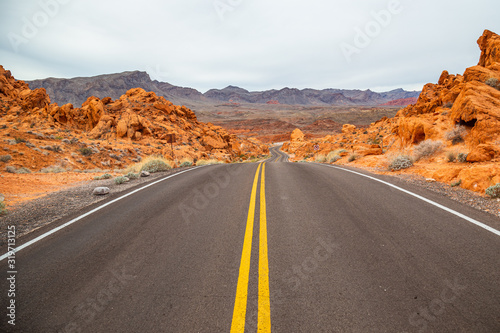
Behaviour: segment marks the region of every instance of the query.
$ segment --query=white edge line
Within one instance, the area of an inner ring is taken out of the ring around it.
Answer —
[[[203,166],[198,166],[193,168],[176,173],[161,179],[148,184],[142,187],[117,198],[102,205],[61,225],[17,247],[12,251],[10,251],[0,257],[0,262],[12,255],[29,246],[41,240],[74,223],[100,210],[105,207],[125,198],[138,192],[144,189],[166,180],[168,179],[186,172],[192,171]]]
[[[419,199],[437,207],[461,218],[482,228],[493,233],[498,236],[500,236],[500,231],[497,230],[485,224],[465,215],[431,200],[397,186],[387,182],[371,176],[365,175],[365,174],[331,165],[327,165],[323,164],[315,163],[316,164],[325,166],[341,170],[362,176],[376,181],[384,184],[391,187],[408,194]]]

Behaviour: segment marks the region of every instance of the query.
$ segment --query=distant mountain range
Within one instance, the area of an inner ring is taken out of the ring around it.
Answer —
[[[204,93],[191,88],[181,87],[151,79],[146,72],[138,71],[127,72],[89,77],[81,77],[69,79],[51,78],[27,81],[31,89],[40,88],[45,88],[52,101],[62,105],[70,102],[77,108],[91,96],[95,96],[99,98],[110,97],[115,100],[130,89],[139,87],[148,91],[152,91],[178,105],[182,104],[189,105],[204,103],[266,103],[270,101],[293,105],[320,105],[349,106],[392,105],[393,101],[402,100],[412,101],[419,96],[420,92],[416,91],[407,91],[400,89],[379,93],[368,90],[323,89],[325,90],[285,88],[278,90],[272,90],[253,92],[234,86],[229,86],[223,89],[212,89]]]

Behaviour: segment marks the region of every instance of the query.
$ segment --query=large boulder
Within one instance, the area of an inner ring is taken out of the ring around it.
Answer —
[[[355,131],[356,130],[356,126],[351,124],[344,124],[342,128],[342,133],[345,134],[351,133]]]
[[[107,187],[96,187],[93,191],[93,195],[98,195],[98,196],[102,195],[106,195],[110,193],[110,189]]]
[[[485,30],[482,36],[478,40],[477,42],[481,50],[481,54],[479,64],[479,66],[487,67],[494,64],[500,62],[500,36],[488,30]]]

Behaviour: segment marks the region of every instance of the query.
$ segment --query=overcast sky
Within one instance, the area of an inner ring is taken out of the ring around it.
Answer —
[[[234,85],[250,90],[279,89],[285,87],[324,89],[328,88],[371,89],[375,91],[385,91],[401,87],[410,90],[420,90],[425,83],[437,81],[442,70],[462,74],[466,68],[477,64],[480,53],[476,41],[485,29],[500,33],[500,0],[419,0],[309,0],[305,1],[265,0],[144,0],[140,1],[66,0],[0,0],[0,63],[18,79],[28,80],[37,78],[90,76],[134,70],[147,71],[153,79],[204,91]]]

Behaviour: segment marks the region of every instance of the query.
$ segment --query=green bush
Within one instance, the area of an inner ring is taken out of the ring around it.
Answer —
[[[170,170],[172,167],[163,160],[161,159],[150,159],[150,160],[144,163],[140,171],[146,171],[152,173]]]
[[[358,155],[354,153],[352,154],[348,157],[348,162],[352,162],[356,160],[358,157]]]
[[[23,167],[19,168],[16,172],[18,174],[30,174],[31,172],[31,170],[25,167]]]
[[[108,173],[104,174],[103,175],[94,177],[95,180],[101,180],[108,179],[112,178],[112,175]]]
[[[500,198],[500,183],[497,184],[492,186],[491,186],[486,189],[485,193],[492,198]]]
[[[325,155],[321,154],[315,156],[315,161],[319,163],[323,163],[327,161],[327,159]]]
[[[183,161],[180,165],[180,167],[188,167],[193,165],[194,164],[190,161]],[[242,160],[240,157],[240,161]]]
[[[1,155],[0,157],[0,161],[5,163],[11,160],[12,158],[12,156],[10,155]]]
[[[89,156],[93,154],[93,153],[92,149],[91,149],[87,147],[83,147],[85,148],[80,148],[79,151],[81,154],[81,155],[85,156]]]
[[[414,151],[415,159],[418,160],[424,157],[428,157],[433,155],[443,148],[443,141],[437,141],[429,139],[428,139],[415,146]]]
[[[0,215],[2,215],[6,213],[7,211],[5,203],[3,201],[1,202],[0,203]]]
[[[453,145],[460,143],[464,141],[464,137],[467,133],[467,132],[464,126],[457,125],[451,130],[445,133],[445,139],[452,142]]]
[[[468,154],[463,153],[459,153],[457,156],[457,161],[461,163],[463,163],[467,162],[467,158]]]
[[[42,173],[60,173],[68,171],[59,166],[50,166],[48,167],[43,168],[39,171]]]
[[[18,169],[15,168],[17,167],[11,166],[7,166],[5,170],[9,173],[20,174],[27,174],[31,173],[31,170],[25,167],[22,167]]]
[[[392,171],[396,171],[404,169],[409,168],[414,165],[413,164],[413,160],[408,156],[404,155],[399,155],[394,158],[391,161],[388,168]]]
[[[447,151],[446,156],[448,162],[453,162],[455,161],[457,157],[456,153],[452,152],[448,152]]]
[[[130,172],[126,174],[125,177],[129,178],[131,180],[137,179],[141,176],[139,175],[141,174],[137,173]]]
[[[327,154],[326,161],[329,163],[333,163],[341,159],[341,157],[337,151],[333,151]]]
[[[128,178],[124,176],[119,176],[114,179],[115,184],[117,184],[117,185],[125,183],[129,181],[129,178]]]

